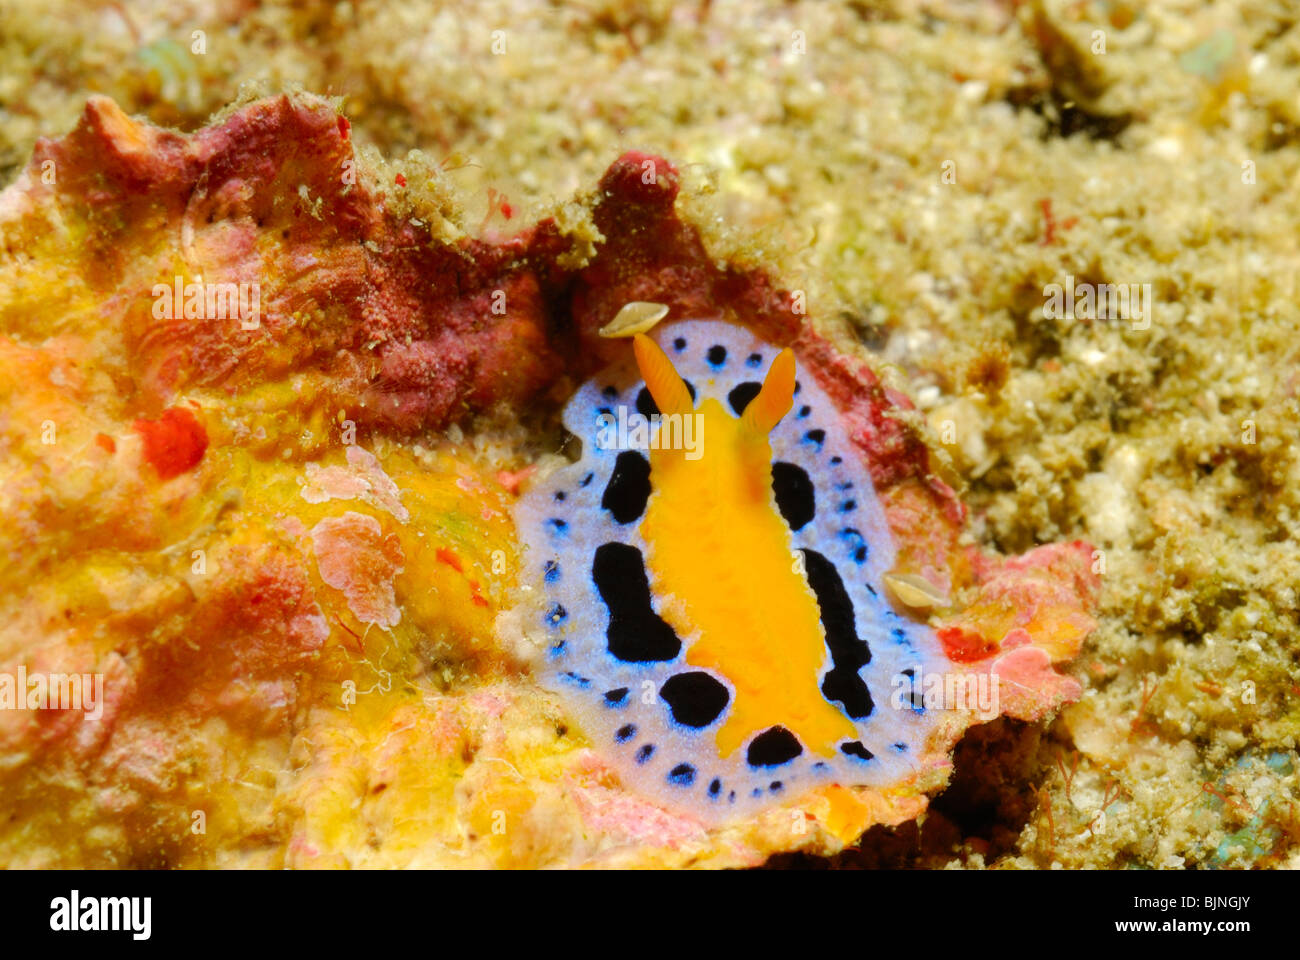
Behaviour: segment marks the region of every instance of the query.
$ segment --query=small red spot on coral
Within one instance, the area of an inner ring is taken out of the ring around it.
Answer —
[[[464,570],[462,562],[454,552],[446,548],[438,548],[435,553],[438,560],[451,567],[457,572],[463,574]],[[468,584],[471,590],[471,602],[476,605],[486,607],[490,605],[480,592],[480,584],[473,580],[468,580]]]
[[[1054,219],[1051,198],[1043,198],[1038,201],[1044,220],[1044,236],[1040,242],[1040,246],[1048,246],[1055,242],[1057,229],[1070,229],[1078,223],[1078,217],[1072,217],[1059,222]]]
[[[986,658],[998,650],[997,646],[980,635],[957,626],[942,627],[937,631],[937,635],[949,659],[956,663],[966,663],[975,662]]]
[[[1159,734],[1159,727],[1154,721],[1146,719],[1143,715],[1161,682],[1157,680],[1148,690],[1147,678],[1143,677],[1142,698],[1130,727],[1130,737],[1139,733],[1144,735],[1153,736]]]
[[[518,495],[520,491],[520,484],[536,470],[536,466],[530,466],[515,472],[500,470],[496,475],[496,480],[505,490],[513,495]]]
[[[1202,783],[1202,791],[1214,796],[1224,803],[1233,807],[1244,813],[1251,814],[1255,812],[1252,808],[1233,792],[1232,788],[1226,786],[1223,792],[1216,788],[1214,783],[1207,781]]]
[[[680,188],[680,178],[676,167],[661,157],[637,151],[629,151],[618,158],[608,169],[600,182],[600,188],[618,202],[640,206],[657,208],[667,211],[671,210]]]
[[[436,556],[439,561],[452,567],[455,571],[459,573],[463,572],[463,567],[455,553],[446,548],[438,548],[436,551]]]
[[[95,443],[107,452],[111,454],[116,452],[116,444],[114,438],[106,434],[100,433],[95,436]]]
[[[334,616],[334,621],[354,639],[355,643],[348,646],[355,646],[355,649],[364,657],[365,651],[361,636],[350,628],[339,618]]]
[[[190,410],[183,408],[170,408],[157,420],[137,419],[132,426],[143,439],[145,459],[154,467],[161,479],[169,479],[188,471],[200,462],[208,446],[208,437],[202,424]]]
[[[344,140],[348,140],[350,137],[350,123],[344,116],[339,116],[337,121],[339,133]]]
[[[403,174],[398,173],[395,178],[395,183],[400,187],[406,187],[407,183],[406,179]]]
[[[507,202],[502,202],[500,209],[504,217],[508,220],[513,217],[513,208],[511,204]]]

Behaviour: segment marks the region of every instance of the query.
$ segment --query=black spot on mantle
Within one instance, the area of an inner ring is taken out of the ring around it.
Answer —
[[[750,766],[759,767],[779,766],[792,760],[802,754],[802,746],[793,733],[783,727],[775,726],[763,732],[751,741],[747,751],[747,761]]]
[[[746,381],[739,384],[728,393],[728,403],[738,417],[742,415],[745,409],[760,392],[762,384],[756,381]]]
[[[625,662],[651,662],[672,660],[680,653],[681,643],[672,628],[652,610],[650,590],[642,553],[637,547],[611,542],[603,544],[596,550],[592,570],[592,578],[609,611],[610,621],[606,632],[608,650],[614,657]]]
[[[870,761],[874,756],[859,740],[843,743],[840,747],[841,752],[848,756],[854,757],[863,761]]]
[[[858,673],[860,668],[870,662],[871,654],[867,643],[858,637],[852,602],[834,565],[817,551],[804,547],[805,568],[809,584],[817,598],[827,645],[834,664],[823,680],[822,691],[828,700],[840,702],[849,717],[859,720],[871,714],[874,706],[870,692]]]
[[[661,687],[660,695],[668,704],[675,721],[685,726],[696,728],[702,728],[714,722],[725,709],[730,699],[729,693],[725,686],[705,671],[691,671],[677,674],[669,678]]]
[[[613,471],[602,496],[601,506],[609,511],[619,524],[627,524],[639,518],[644,512],[651,490],[649,460],[639,451],[623,451],[618,454]]]
[[[778,508],[793,532],[798,531],[815,517],[815,495],[814,486],[806,471],[798,465],[783,461],[778,461],[772,465],[772,484]]]

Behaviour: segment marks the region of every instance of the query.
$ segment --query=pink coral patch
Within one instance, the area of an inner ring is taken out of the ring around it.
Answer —
[[[337,466],[321,467],[313,462],[306,465],[306,479],[300,493],[307,502],[317,504],[333,499],[359,499],[388,512],[403,523],[409,522],[409,510],[402,504],[400,490],[374,455],[355,445],[347,445],[347,467]]]
[[[312,528],[311,532],[320,575],[325,583],[343,593],[350,610],[359,621],[386,627],[396,626],[400,622],[401,614],[396,602],[393,579],[403,568],[404,557],[397,536],[385,535],[378,521],[367,515],[349,511],[342,516],[323,519]]]
[[[583,786],[574,788],[573,794],[585,825],[594,832],[605,834],[630,842],[643,843],[672,848],[689,841],[703,841],[707,836],[705,829],[696,821],[669,812],[635,795],[609,788],[597,786]]]
[[[1014,718],[1031,721],[1037,720],[1063,705],[1078,700],[1082,694],[1082,687],[1074,677],[1062,675],[1053,670],[1051,660],[1047,652],[1039,647],[1020,646],[995,659],[990,670],[997,679],[999,702],[1003,713]]]

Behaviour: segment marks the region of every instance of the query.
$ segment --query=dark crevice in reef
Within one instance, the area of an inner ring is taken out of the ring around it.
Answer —
[[[1017,110],[1028,110],[1042,119],[1045,125],[1042,139],[1065,138],[1081,133],[1094,141],[1115,141],[1134,120],[1131,114],[1108,115],[1088,110],[1077,101],[1066,96],[1056,89],[1043,90],[1033,86],[1023,86],[1010,89],[1004,99]]]
[[[974,852],[982,852],[986,866],[1002,856],[1017,855],[1019,836],[1038,810],[1037,783],[1046,777],[1040,748],[1044,734],[1041,726],[1001,717],[989,724],[973,727],[958,744],[954,756],[954,772],[948,787],[934,798],[923,818],[893,827],[878,826],[869,829],[855,845],[832,857],[818,857],[802,853],[779,854],[767,860],[766,869],[933,869]]]
[[[1063,27],[1041,2],[1032,2],[1030,16],[1022,22],[1026,37],[1039,54],[1043,71],[1032,82],[1010,90],[1004,99],[1018,109],[1029,109],[1045,121],[1044,140],[1054,137],[1067,138],[1081,132],[1093,140],[1115,141],[1134,120],[1131,113],[1109,113],[1100,105],[1117,77],[1108,68],[1104,57],[1094,49],[1095,35],[1090,32],[1085,36],[1073,29]]]

